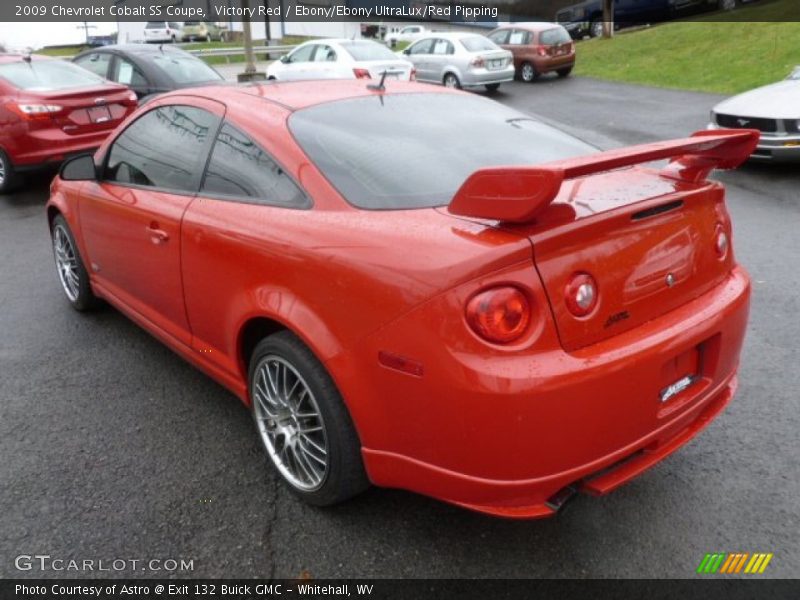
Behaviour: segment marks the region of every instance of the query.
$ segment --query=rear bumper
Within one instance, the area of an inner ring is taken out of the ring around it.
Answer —
[[[593,494],[605,494],[657,464],[702,431],[728,405],[736,390],[736,373],[749,310],[750,278],[737,266],[719,286],[675,310],[637,328],[570,354],[561,351],[500,361],[454,353],[431,368],[446,381],[406,383],[402,377],[395,378],[381,400],[398,408],[399,413],[386,415],[389,447],[379,447],[378,439],[362,432],[364,460],[371,480],[378,485],[412,490],[478,511],[504,517],[535,518],[554,514],[566,488]],[[702,358],[696,383],[662,404],[659,397],[663,370],[685,352],[702,347]],[[409,323],[403,320],[404,335],[409,335]],[[401,430],[394,439],[391,430]]]
[[[103,131],[80,135],[70,136],[57,129],[42,130],[26,136],[24,143],[18,143],[18,149],[11,153],[11,159],[15,167],[19,171],[29,170],[50,164],[58,164],[71,156],[96,150],[114,130],[113,127]]]
[[[481,69],[477,69],[466,71],[463,75],[462,87],[474,87],[499,83],[503,83],[513,81],[515,73],[515,69],[513,63],[502,69],[495,70]]]

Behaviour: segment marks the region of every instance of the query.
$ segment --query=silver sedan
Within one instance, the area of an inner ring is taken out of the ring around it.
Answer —
[[[761,137],[757,148],[751,158],[759,160],[786,161],[800,161],[800,67],[796,67],[792,73],[783,81],[758,88],[728,99],[716,105],[712,111],[709,129],[724,128],[748,128],[761,130]]]
[[[513,81],[515,70],[511,52],[504,50],[484,36],[471,33],[455,33],[433,32],[416,41],[402,52],[402,56],[413,63],[415,67],[417,80],[438,83],[451,87],[470,87],[485,86],[488,91],[495,91],[501,83]]]

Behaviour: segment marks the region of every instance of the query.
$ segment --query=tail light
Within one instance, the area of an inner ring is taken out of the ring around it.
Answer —
[[[592,312],[597,304],[598,298],[597,286],[595,281],[592,276],[586,273],[576,273],[567,285],[565,291],[565,298],[567,306],[571,313],[578,317],[586,316]]]
[[[544,56],[542,57],[548,56],[549,52],[549,50],[548,46],[540,45],[536,47],[536,51],[539,56]]]
[[[410,72],[409,81],[416,81],[416,74],[417,72],[416,68],[412,68]]]
[[[370,79],[371,77],[369,70],[361,68],[354,68],[353,71],[356,79]]]
[[[128,96],[125,101],[125,104],[129,106],[137,106],[138,104],[138,98],[135,92],[131,92]]]
[[[37,104],[15,104],[13,103],[8,105],[8,108],[25,120],[37,120],[48,119],[64,110],[62,106],[57,105]]]
[[[478,68],[484,67],[485,65],[485,60],[483,57],[479,56],[474,59],[469,63],[471,67]]]
[[[466,318],[469,325],[477,335],[488,341],[502,344],[511,342],[519,338],[526,330],[531,318],[531,309],[530,304],[525,294],[517,288],[509,286],[503,286],[489,289],[479,293],[472,297],[467,304],[466,311]]]

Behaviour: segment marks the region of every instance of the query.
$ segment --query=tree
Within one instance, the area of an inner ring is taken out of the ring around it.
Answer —
[[[615,0],[603,0],[603,38],[609,38],[613,37],[614,29],[614,4]]]

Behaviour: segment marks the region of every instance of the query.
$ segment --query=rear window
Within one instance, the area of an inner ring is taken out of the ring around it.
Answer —
[[[146,29],[166,29],[166,22],[148,22],[146,25]]]
[[[470,52],[478,52],[498,49],[497,45],[486,37],[475,35],[477,36],[465,37],[460,40],[461,44]]]
[[[543,45],[553,45],[565,43],[571,41],[571,37],[565,29],[561,27],[547,30],[540,33],[540,43]]]
[[[299,144],[325,176],[350,203],[364,209],[411,209],[447,205],[468,176],[479,168],[506,165],[533,165],[564,158],[596,152],[595,148],[558,130],[486,98],[462,95],[418,93],[364,97],[313,106],[294,112],[288,125]]]
[[[185,56],[181,54],[165,53],[153,55],[152,62],[172,80],[176,83],[181,85],[213,81],[218,81],[222,79],[220,75],[203,61],[191,56]]]
[[[29,91],[54,91],[74,88],[98,86],[107,83],[103,78],[75,64],[61,60],[33,60],[29,63],[24,61],[0,65],[0,76],[16,88]]]
[[[386,47],[378,43],[366,42],[344,42],[340,44],[351,56],[355,61],[390,60],[396,60],[398,57]]]

